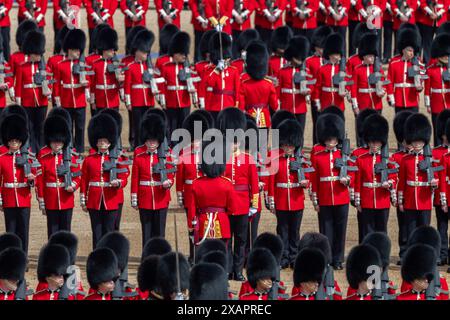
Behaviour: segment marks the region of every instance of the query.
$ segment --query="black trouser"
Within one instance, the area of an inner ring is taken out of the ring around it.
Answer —
[[[114,226],[114,230],[116,231],[120,231],[120,225],[122,214],[123,207],[123,203],[121,203],[120,205],[119,203],[118,211],[117,209],[116,216]]]
[[[248,255],[252,248],[253,248],[253,244],[257,237],[258,233],[258,228],[261,215],[261,212],[257,212],[253,217],[249,219],[247,235],[246,252],[246,258],[248,258]]]
[[[365,209],[363,208],[361,212],[361,225],[362,231],[361,233],[362,239],[369,234],[375,232],[380,232],[387,233],[387,224],[389,216],[389,209]]]
[[[167,215],[168,209],[166,208],[157,210],[139,209],[142,232],[142,247],[143,249],[147,241],[155,237],[165,237],[165,232]]]
[[[134,140],[135,140],[134,131],[133,114],[132,110],[127,110],[128,116],[128,129],[129,127],[128,138],[129,146],[131,147],[135,145]]]
[[[85,131],[86,115],[86,108],[84,107],[82,108],[65,108],[69,113],[71,117],[72,123],[72,129],[74,140],[74,145],[76,152],[80,153],[84,152],[84,139],[85,139],[84,135]]]
[[[418,113],[418,107],[409,107],[407,108],[403,107],[395,106],[395,114],[396,114],[402,111],[406,111],[404,110],[410,111],[414,113]]]
[[[356,44],[353,43],[353,39],[354,31],[359,24],[361,22],[353,20],[348,20],[348,35],[349,51],[349,55],[347,56],[351,56],[356,53]]]
[[[117,214],[117,210],[105,210],[103,203],[100,210],[94,210],[90,209],[89,212],[91,223],[92,232],[93,248],[94,249],[96,248],[97,244],[102,237],[110,232],[114,231],[115,221]]]
[[[201,39],[205,31],[202,31],[194,30],[194,43],[195,47],[194,52],[194,62],[197,62],[203,60],[200,50],[200,45]]]
[[[255,29],[259,32],[261,40],[265,43],[267,48],[268,48],[269,53],[271,53],[271,48],[270,43],[273,30],[264,28],[257,26],[255,26]]]
[[[437,113],[432,113],[432,122],[433,128],[434,146],[436,147],[442,144],[442,140],[441,137],[438,136],[436,130],[437,129],[436,124],[437,118],[439,114]]]
[[[309,29],[297,28],[293,28],[293,31],[295,35],[296,36],[300,35],[306,37],[311,43],[312,35],[313,34],[315,29]],[[311,49],[313,49],[312,47]]]
[[[383,24],[383,59],[390,59],[392,56],[392,46],[393,26],[393,22],[391,21],[384,21]]]
[[[211,115],[214,121],[214,126],[217,130],[218,128],[218,120],[217,122],[219,111],[209,111],[209,112]]]
[[[431,46],[436,29],[436,27],[434,26],[430,26],[419,23],[417,23],[422,39],[422,43],[423,61],[427,65],[429,61],[431,56]]]
[[[5,60],[8,61],[10,56],[11,51],[10,48],[10,27],[1,27],[0,30],[2,38],[3,51],[4,57]]]
[[[88,50],[89,52],[87,53],[91,54],[93,52],[92,48],[93,50],[92,46],[93,48],[92,40],[93,42],[92,35],[94,29],[89,28],[88,30],[89,40],[89,50]]]
[[[414,230],[419,227],[425,225],[430,225],[431,215],[431,210],[407,210],[405,209],[403,213],[403,217],[402,219],[405,226],[405,233],[406,239],[409,239]]]
[[[129,31],[134,27],[125,27],[125,36],[128,36]]]
[[[28,254],[29,234],[30,212],[30,207],[14,207],[12,208],[4,208],[5,226],[6,232],[14,233],[21,239],[22,243],[22,248],[26,254]]]
[[[316,103],[313,101],[311,101],[311,113],[313,128],[313,145],[317,144],[316,129],[316,124],[319,114]]]
[[[170,130],[169,133],[169,137],[171,137],[173,132],[177,129],[182,128],[183,123],[184,119],[188,116],[190,112],[190,107],[185,107],[187,108],[169,108],[165,109],[166,113],[169,123]]]
[[[332,26],[333,31],[340,34],[344,40],[344,53],[348,52],[347,51],[347,45],[345,39],[346,39],[347,27],[343,26]]]
[[[332,264],[342,263],[344,259],[345,248],[346,232],[348,216],[349,207],[348,203],[344,205],[330,206],[320,206],[320,211],[318,216],[319,222],[319,231],[327,237],[330,243],[331,248],[332,252]]]
[[[33,153],[37,153],[43,145],[42,140],[43,124],[46,117],[47,111],[47,106],[40,106],[38,107],[29,107],[25,108],[28,117],[28,121],[30,140],[30,146]]]
[[[306,113],[302,113],[304,114],[295,114],[295,116],[300,125],[302,129],[302,135],[303,137],[304,133],[306,118]]]
[[[358,234],[358,244],[361,244],[363,240],[362,223],[361,213],[358,209],[357,212],[357,216]]]
[[[440,260],[444,262],[448,260],[449,254],[449,243],[448,230],[449,214],[444,212],[441,207],[442,206],[435,206],[437,225],[437,229],[440,235],[441,240],[440,255]]]
[[[232,55],[233,59],[237,59],[240,57],[241,53],[238,48],[237,44],[237,40],[242,32],[243,31],[237,30],[232,30],[233,41],[232,44]]]
[[[229,268],[229,272],[232,273],[233,272],[237,274],[241,273],[244,265],[244,261],[246,244],[247,236],[248,220],[248,215],[246,214],[244,215],[235,215],[229,216],[230,225],[231,233],[231,237],[228,242]]]
[[[406,226],[404,222],[404,213],[399,210],[400,209],[396,208],[397,217],[398,225],[398,239],[399,253],[400,261],[407,249],[407,245],[408,239],[406,230]]]
[[[73,209],[68,209],[64,210],[46,210],[47,222],[47,227],[48,239],[53,234],[61,230],[71,231],[71,226]]]
[[[283,252],[281,260],[281,265],[284,265],[294,263],[296,257],[298,253],[298,243],[300,236],[300,231],[301,223],[303,215],[303,210],[294,211],[276,210],[277,226],[277,233],[280,237],[283,243]]]
[[[53,21],[54,37],[54,46],[53,50],[54,54],[58,54],[58,52],[56,52],[56,46],[57,38],[58,34],[61,29],[57,29],[56,27],[56,23],[54,22]],[[62,42],[61,45],[62,47]]]
[[[140,145],[144,143],[146,142],[144,141],[140,141],[140,124],[143,117],[145,113],[149,108],[147,107],[133,107],[132,110],[133,127],[134,135],[133,145],[135,148]]]

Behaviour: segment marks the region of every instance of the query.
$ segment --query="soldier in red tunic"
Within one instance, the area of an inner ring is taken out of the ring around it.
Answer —
[[[9,15],[13,5],[13,0],[5,0],[0,3],[0,30],[2,42],[1,45],[3,47],[5,60],[9,61],[10,53],[10,41],[11,21]]]
[[[295,35],[301,35],[306,37],[310,42],[314,31],[317,27],[317,12],[319,9],[319,1],[306,1],[300,2],[291,0],[290,2],[291,10],[293,14],[292,25]]]
[[[183,10],[184,0],[156,0],[154,2],[155,8],[158,18],[158,25],[160,30],[167,24],[172,24],[180,28],[181,16],[181,11]]]
[[[64,285],[65,279],[70,262],[70,256],[68,251],[64,246],[57,244],[47,244],[41,250],[39,256],[37,268],[37,277],[39,282],[33,296],[33,300],[60,300],[61,289]],[[75,296],[69,295],[66,300],[75,300]]]
[[[63,50],[63,42],[65,37],[70,29],[67,27],[63,27],[58,33],[55,37],[56,37],[54,47],[53,54],[48,58],[47,63],[48,75],[53,82],[55,79],[55,74],[58,64],[66,58],[66,54]],[[51,100],[53,106],[56,106],[55,95],[55,91],[53,88]]]
[[[228,284],[226,271],[219,265],[215,263],[210,263],[202,262],[192,268],[190,277],[189,294],[189,300],[228,300]]]
[[[71,148],[71,136],[69,125],[65,119],[56,115],[47,118],[44,125],[44,137],[47,148],[40,153],[39,157],[39,161],[41,165],[41,173],[38,177],[36,185],[39,204],[41,210],[47,217],[47,229],[48,239],[54,233],[60,230],[71,230],[72,215],[74,204],[74,193],[80,187],[81,175],[80,166],[78,163],[78,156],[74,154]],[[63,172],[65,168],[69,172]]]
[[[23,42],[28,32],[33,30],[37,30],[37,24],[33,21],[27,20],[18,25],[17,29],[16,34],[15,40],[18,48],[18,50],[11,54],[8,60],[11,67],[11,72],[13,73],[13,77],[15,78],[17,70],[20,64],[21,64],[29,58],[23,53],[22,48]]]
[[[203,2],[204,6],[205,16],[209,23],[209,28],[220,29],[219,31],[224,32],[231,36],[232,34],[232,30],[231,23],[232,13],[234,5],[234,1],[222,0],[206,0]]]
[[[269,1],[257,0],[257,4],[255,12],[254,24],[261,36],[261,38],[266,44],[269,48],[272,33],[276,29],[283,26],[283,15],[289,2],[288,0],[271,0]]]
[[[7,95],[12,99],[14,99],[14,80],[13,75],[10,64],[6,60],[4,57],[4,49],[1,43],[1,35],[0,37],[0,65],[3,69],[2,74],[2,83],[0,83],[0,114],[6,106],[7,102]],[[1,6],[0,9],[1,11]]]
[[[433,194],[438,185],[438,173],[434,171],[431,172],[431,177],[423,167],[423,161],[426,160],[424,153],[424,149],[430,141],[432,128],[427,117],[422,114],[414,114],[407,118],[405,123],[404,134],[406,142],[412,146],[411,152],[402,158],[400,163],[397,192],[398,190],[398,205],[403,217],[403,222],[405,226],[405,235],[407,239],[417,227],[430,224]]]
[[[260,40],[259,32],[254,29],[248,29],[240,33],[239,37],[233,38],[235,39],[232,44],[233,46],[232,50],[233,52],[233,60],[230,65],[237,68],[240,74],[245,73],[246,65],[246,61],[247,53],[246,49],[248,45],[249,45],[251,41]]]
[[[19,236],[22,241],[22,248],[26,253],[28,252],[29,230],[31,199],[31,187],[34,183],[37,173],[35,168],[31,163],[35,160],[33,154],[26,154],[30,150],[25,150],[28,139],[28,128],[25,118],[17,114],[11,114],[3,119],[1,130],[2,140],[9,148],[8,152],[0,157],[0,166],[1,194],[0,204],[5,216],[5,228],[7,232],[14,233]],[[26,172],[25,167],[30,168],[30,172]]]
[[[22,0],[17,2],[19,6],[18,11],[18,19],[19,23],[25,20],[31,20],[35,21],[41,31],[43,31],[46,24],[45,18],[48,5],[48,0],[36,0],[30,1]]]
[[[146,15],[149,8],[149,0],[132,0],[130,1],[120,1],[120,8],[124,15],[125,32],[126,36],[132,28],[137,26],[141,26],[146,27]]]
[[[347,259],[346,268],[346,274],[349,285],[349,291],[351,287],[355,292],[347,295],[346,300],[374,300],[373,294],[375,292],[369,286],[369,280],[373,274],[370,268],[380,268],[377,270],[382,270],[382,262],[378,251],[372,246],[363,244],[354,247],[350,252]]]
[[[80,200],[82,209],[90,215],[92,231],[93,248],[96,248],[97,242],[106,234],[114,230],[117,213],[121,199],[120,195],[120,191],[126,184],[127,169],[117,161],[118,154],[115,152],[118,139],[118,129],[115,121],[109,114],[100,114],[90,120],[88,128],[88,134],[90,145],[96,151],[87,156],[84,160],[82,166],[82,176],[80,190]]]
[[[83,0],[70,0],[65,2],[61,1],[55,1],[53,4],[53,24],[55,40],[59,32],[62,28],[67,27],[73,28],[75,26],[79,27],[79,23],[77,13],[75,7],[79,8],[81,10],[83,4]]]
[[[234,3],[234,7],[232,11],[231,28],[232,26],[232,35],[234,39],[238,39],[241,33],[251,28],[252,28],[251,23],[251,17],[257,6],[257,2],[253,0],[240,0],[235,2]],[[237,51],[233,51],[233,56],[237,57],[236,52]]]
[[[161,71],[163,65],[167,62],[172,61],[172,57],[168,53],[170,47],[170,43],[172,38],[176,33],[180,31],[178,27],[172,24],[167,24],[160,30],[159,37],[159,55],[155,63],[155,68],[160,71]]]
[[[194,48],[195,46],[194,55],[194,60],[197,64],[201,59],[200,44],[202,38],[205,33],[209,28],[209,22],[206,17],[205,9],[203,1],[195,0],[189,0],[188,2],[191,13],[192,11],[191,22],[192,26],[193,24],[194,34]]]
[[[385,181],[382,180],[382,173],[377,170],[384,159],[382,158],[381,151],[387,143],[389,127],[387,120],[380,115],[376,114],[368,117],[364,123],[364,133],[363,137],[369,148],[368,152],[358,157],[356,163],[358,170],[355,175],[354,190],[355,188],[355,205],[360,213],[360,226],[361,230],[360,234],[361,238],[373,232],[387,232],[387,227],[391,198],[395,199],[396,169],[395,165],[388,163],[386,169],[391,171],[386,172],[387,176]]]
[[[111,294],[115,287],[115,283],[119,276],[118,260],[114,252],[108,248],[99,248],[90,253],[87,259],[86,268],[87,279],[90,287],[89,293],[84,300],[112,300]]]
[[[86,9],[88,26],[89,31],[90,41],[97,40],[92,37],[94,28],[99,25],[104,23],[108,24],[112,28],[114,28],[114,21],[113,16],[118,6],[118,0],[84,0],[84,5]]]
[[[312,248],[305,248],[299,252],[295,260],[293,275],[294,286],[299,289],[298,294],[291,296],[290,300],[319,300],[326,299],[326,297],[320,297],[317,295],[320,288],[323,284],[324,277],[323,276],[326,270],[326,259],[322,252],[318,249]]]
[[[17,290],[21,280],[23,280],[25,276],[25,272],[27,267],[27,258],[25,253],[19,248],[11,247],[4,250],[0,252],[0,300],[17,300],[22,299],[25,301],[26,297],[20,297],[16,295]]]
[[[278,79],[279,70],[284,67],[287,62],[284,57],[284,53],[288,45],[290,40],[293,36],[293,32],[289,27],[285,26],[281,26],[274,30],[271,37],[269,49],[270,47],[271,55],[269,61],[269,69],[268,74],[271,78]],[[277,80],[274,81],[277,82]]]
[[[170,189],[174,182],[173,166],[171,163],[170,151],[167,146],[167,141],[165,137],[165,133],[166,129],[164,119],[156,114],[152,114],[147,116],[141,123],[141,139],[147,148],[136,154],[133,164],[131,182],[131,205],[134,209],[139,211],[142,229],[142,247],[150,239],[154,237],[164,237],[165,233],[167,212],[170,200],[171,200]]]
[[[406,291],[402,292],[397,296],[397,300],[427,300],[426,292],[428,287],[434,279],[435,270],[437,261],[437,257],[435,251],[431,246],[423,244],[415,244],[407,250],[402,261],[401,274],[403,281],[408,282],[411,286]]]

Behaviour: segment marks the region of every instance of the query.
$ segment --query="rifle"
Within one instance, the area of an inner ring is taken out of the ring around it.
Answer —
[[[439,271],[437,267],[435,267],[434,270],[433,279],[430,281],[425,293],[426,300],[437,300],[437,297],[440,295],[441,291],[440,278]]]
[[[6,68],[5,67],[5,61],[3,52],[1,52],[0,55],[0,85],[3,85],[5,82],[5,78],[8,77],[12,77],[13,75],[13,73],[5,73]],[[13,94],[10,88],[8,88],[8,92],[11,98],[12,98]]]
[[[352,85],[354,81],[347,81],[345,78],[349,76],[346,73],[346,61],[345,57],[342,57],[340,61],[339,68],[339,72],[333,76],[332,81],[334,86],[338,88],[338,92],[340,96],[344,96],[346,93],[346,87]]]
[[[38,72],[33,75],[33,81],[37,86],[41,86],[42,88],[42,93],[44,96],[48,96],[52,93],[49,87],[49,84],[54,83],[54,80],[48,80],[47,78],[47,74],[44,57],[42,55],[38,68]]]
[[[161,179],[161,183],[162,183],[167,180],[167,174],[176,172],[176,167],[169,169],[166,168],[167,160],[166,162],[167,154],[169,149],[168,144],[166,138],[165,138],[158,148],[157,155],[159,160],[157,164],[153,165],[153,172],[160,174]]]
[[[71,170],[72,167],[77,167],[77,164],[72,164],[72,143],[70,143],[64,148],[63,153],[63,163],[58,166],[57,169],[57,175],[59,176],[63,176],[64,178],[64,184],[65,190],[72,186],[72,178],[80,176],[82,174],[80,170],[73,172]]]
[[[117,80],[118,80],[121,75],[122,72],[125,71],[129,69],[128,67],[124,67],[124,64],[121,63],[119,58],[116,53],[113,57],[111,60],[113,61],[107,65],[107,71],[110,73],[114,73]]]
[[[109,171],[110,178],[110,182],[116,180],[119,173],[123,173],[128,172],[128,168],[120,168],[122,169],[117,168],[117,164],[127,164],[129,163],[122,162],[118,162],[118,159],[120,155],[119,143],[116,143],[115,147],[109,152],[109,161],[105,161],[103,164],[103,170],[105,171]]]
[[[369,85],[375,85],[376,94],[381,97],[384,93],[384,91],[383,87],[391,82],[388,80],[382,80],[381,65],[381,63],[379,57],[375,57],[374,66],[374,72],[369,75],[368,79]]]
[[[302,149],[298,147],[295,153],[295,160],[290,162],[290,166],[289,170],[297,173],[299,183],[307,178],[305,178],[305,173],[310,173],[315,171],[314,168],[310,167],[311,166],[311,162],[305,159],[304,155],[302,153]],[[304,168],[303,165],[305,165],[310,166],[305,168]]]
[[[152,63],[150,54],[148,54],[146,64],[147,64],[147,68],[143,73],[142,78],[143,76],[143,82],[150,85],[150,88],[153,95],[160,105],[164,108],[165,106],[165,102],[163,94],[159,91],[158,84],[159,82],[155,76],[155,71]]]
[[[27,177],[30,173],[31,175],[31,168],[36,168],[41,167],[40,163],[37,161],[35,155],[29,151],[29,143],[28,141],[20,147],[20,156],[16,158],[16,164],[19,166],[23,167],[25,177]],[[32,188],[34,185],[34,181],[29,181],[29,184]],[[31,164],[30,165],[29,160],[33,160]]]
[[[175,19],[176,17],[176,8],[175,10],[172,6],[172,1],[170,0],[163,0],[163,4],[162,6],[164,11],[170,18]]]
[[[102,0],[93,0],[92,3],[92,7],[94,11],[102,22],[103,22],[102,16],[103,6]]]
[[[375,164],[374,168],[376,174],[380,174],[381,176],[381,183],[388,182],[389,178],[388,179],[389,174],[397,173],[398,172],[398,168],[390,168],[389,169],[388,164],[392,164],[397,165],[389,160],[389,156],[388,143],[387,143],[382,147],[381,152],[381,162]]]
[[[412,65],[413,66],[408,67],[407,72],[408,77],[414,79],[414,86],[417,88],[422,87],[421,80],[429,79],[428,78],[428,77],[421,68],[421,66],[419,60],[417,56],[414,56],[412,60],[411,59]]]
[[[358,171],[358,168],[354,166],[350,166],[349,167],[348,162],[356,162],[350,156],[351,152],[350,147],[350,141],[347,137],[347,133],[342,143],[341,154],[342,154],[341,158],[336,158],[334,163],[335,167],[339,169],[339,179],[345,178],[348,176],[348,172],[354,172]]]
[[[331,6],[335,14],[340,14],[345,15],[345,12],[343,11],[343,7],[339,0],[331,0],[330,3]]]
[[[432,153],[431,148],[429,144],[426,144],[423,149],[423,153],[424,159],[419,162],[418,166],[420,171],[426,172],[427,176],[427,179],[428,183],[432,183],[431,182],[434,178],[434,173],[437,172],[444,170],[443,166],[433,166],[433,163],[439,163],[439,160],[434,160],[432,156]]]
[[[61,9],[66,16],[69,16],[69,12],[68,11],[70,4],[69,0],[60,0],[59,2]]]
[[[307,94],[308,90],[307,85],[312,85],[316,83],[316,79],[310,80],[308,80],[308,76],[306,72],[306,64],[304,63],[303,62],[300,68],[300,71],[296,72],[295,72],[293,81],[295,82],[293,83],[300,86],[300,94],[305,95]]]
[[[25,7],[30,14],[31,15],[31,19],[34,19],[35,12],[36,10],[36,1],[34,0],[26,0],[25,3]]]
[[[112,300],[123,300],[123,298],[135,297],[139,294],[135,291],[131,292],[126,292],[128,277],[128,266],[126,266],[118,278],[115,282],[115,286],[113,291],[111,292],[111,296]]]
[[[79,75],[80,79],[79,79],[81,83],[86,83],[87,81],[86,76],[93,75],[94,75],[94,71],[88,71],[85,69],[92,69],[92,67],[86,64],[85,56],[81,53],[79,60],[79,62],[73,65],[72,69],[72,73],[75,75]]]
[[[66,276],[65,277],[63,286],[60,289],[58,297],[58,300],[68,300],[69,296],[74,296],[79,295],[86,296],[86,293],[79,290],[78,289],[78,285],[77,270],[75,265],[72,265],[68,267]],[[72,282],[68,282],[72,280],[76,280]]]
[[[205,6],[202,0],[198,0],[198,11],[200,15],[200,16],[204,18],[205,16]]]
[[[448,57],[447,68],[443,71],[442,76],[442,80],[446,82],[450,82],[450,56]]]
[[[192,102],[196,107],[198,104],[198,97],[196,89],[194,83],[200,81],[200,78],[196,77],[193,77],[193,73],[191,69],[190,68],[190,64],[188,60],[186,59],[183,66],[183,69],[180,70],[178,76],[180,81],[185,81],[187,85],[187,87],[191,97]]]
[[[34,291],[30,289],[31,290],[27,290],[27,286],[26,281],[25,279],[20,279],[18,283],[17,288],[15,292],[15,300],[26,300],[26,297],[32,295],[33,295]]]
[[[242,19],[242,21],[246,21],[248,18],[248,13],[244,14],[246,15],[241,15],[248,10],[244,9],[243,0],[234,0],[234,9]]]
[[[126,2],[128,9],[133,13],[131,14],[136,15],[136,2],[133,0],[126,0]]]
[[[399,10],[401,14],[407,16],[409,7],[406,1],[404,0],[397,0],[396,3]]]

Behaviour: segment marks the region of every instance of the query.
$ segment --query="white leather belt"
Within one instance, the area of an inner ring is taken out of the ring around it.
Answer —
[[[159,181],[139,181],[139,185],[142,186],[160,186],[163,184]]]
[[[281,188],[291,189],[292,188],[296,188],[300,187],[300,184],[298,183],[278,183],[277,182],[276,187]]]
[[[407,185],[409,186],[416,187],[429,187],[430,185],[431,184],[427,182],[415,181],[407,181]]]
[[[136,85],[132,85],[132,89],[146,89],[151,88],[151,86],[147,84],[134,84]]]
[[[432,88],[430,89],[431,93],[450,93],[450,88],[447,88],[437,89]]]
[[[38,85],[33,83],[31,84],[26,84],[25,83],[24,88],[29,89],[33,89],[42,87],[40,86],[42,85]]]
[[[65,183],[60,182],[58,183],[46,183],[46,187],[53,188],[65,187]]]
[[[117,85],[113,84],[111,85],[96,85],[96,89],[105,90],[116,89],[117,87]]]
[[[416,86],[412,83],[395,83],[394,86],[394,88],[412,88]]]
[[[338,88],[330,87],[322,87],[322,91],[331,93],[334,92],[338,92]]]
[[[62,86],[63,88],[68,89],[74,89],[83,87],[83,85],[81,84],[67,84],[63,83]]]
[[[186,90],[187,90],[187,86],[167,86],[167,90],[171,91]]]
[[[100,187],[111,187],[111,184],[108,182],[89,182],[89,186]]]
[[[300,92],[300,90],[298,89],[292,89],[286,88],[282,88],[281,91],[281,93],[295,94],[299,94]]]
[[[184,181],[184,183],[188,185],[192,185],[193,184],[193,180],[188,180],[190,179]]]
[[[320,182],[328,182],[337,181],[339,180],[339,176],[329,176],[327,177],[320,177]]]
[[[378,188],[382,187],[382,183],[375,183],[369,182],[365,182],[364,184],[363,182],[363,187],[370,188]]]
[[[376,89],[374,88],[362,88],[358,89],[358,92],[361,93],[375,93],[376,91]]]
[[[29,184],[27,183],[4,183],[3,186],[5,188],[22,188],[29,187]]]

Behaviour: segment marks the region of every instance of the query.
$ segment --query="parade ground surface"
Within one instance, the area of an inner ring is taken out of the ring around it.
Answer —
[[[131,243],[129,270],[129,283],[137,285],[136,277],[141,255],[141,228],[138,211],[131,209],[129,183],[125,190],[125,200],[121,226],[121,230],[129,239]],[[39,211],[37,200],[33,197],[30,223],[29,268],[26,278],[31,288],[35,289],[37,284],[36,266],[39,250],[47,242],[46,217]],[[79,195],[77,192],[72,224],[72,231],[79,237],[79,247],[77,265],[81,268],[83,284],[87,290],[88,283],[86,279],[85,268],[87,256],[92,251],[91,229],[88,213],[83,212],[79,205]],[[172,200],[167,220],[166,237],[174,249],[175,245],[173,215],[177,214],[179,249],[183,254],[188,254],[188,239],[185,212],[177,206],[175,187],[172,187]],[[389,235],[392,241],[390,273],[392,280],[398,285],[400,281],[400,267],[396,265],[398,258],[398,247],[397,242],[398,228],[395,208],[391,208],[388,229]],[[300,232],[300,236],[309,231],[318,231],[318,219],[311,202],[306,200]],[[355,208],[350,207],[347,231],[346,248],[346,256],[352,247],[356,245],[358,232]],[[276,232],[276,217],[264,208],[259,226],[259,232]],[[53,8],[49,8],[46,15],[47,26],[44,28],[47,40],[46,49],[46,58],[53,52],[53,30],[52,21]],[[117,9],[114,18],[114,24],[119,36],[119,54],[123,55],[125,43],[125,29],[123,23],[123,14]],[[354,117],[349,104],[346,105],[346,129],[354,149],[355,137],[355,124]],[[156,19],[156,13],[153,8],[147,14],[147,25],[155,34],[156,39],[152,51],[158,52],[158,27]],[[391,151],[397,145],[392,129],[392,122],[395,111],[384,103],[383,115],[389,120],[390,126],[389,142]],[[305,133],[305,150],[307,154],[312,146],[312,120],[308,111]],[[122,103],[120,110],[124,123],[122,137],[124,148],[128,149],[128,121],[126,108]],[[15,31],[17,27],[17,7],[10,12],[12,22],[11,33],[11,53],[17,49],[15,42]],[[192,37],[191,50],[193,46],[193,28],[190,22],[191,14],[187,11],[182,11],[182,29],[190,33]],[[282,270],[281,278],[287,286],[287,292],[290,293],[292,288],[292,269]],[[347,283],[344,271],[336,271],[335,276],[345,295],[347,288]],[[82,8],[81,27],[87,33],[86,11]],[[240,282],[231,281],[231,288],[234,292],[240,289]],[[4,217],[0,218],[0,232],[5,232]],[[446,272],[447,266],[441,268],[441,273],[449,281],[450,277]],[[426,113],[421,96],[420,111]],[[432,225],[436,227],[436,220],[433,211],[432,218]],[[88,110],[88,119],[91,119]]]

